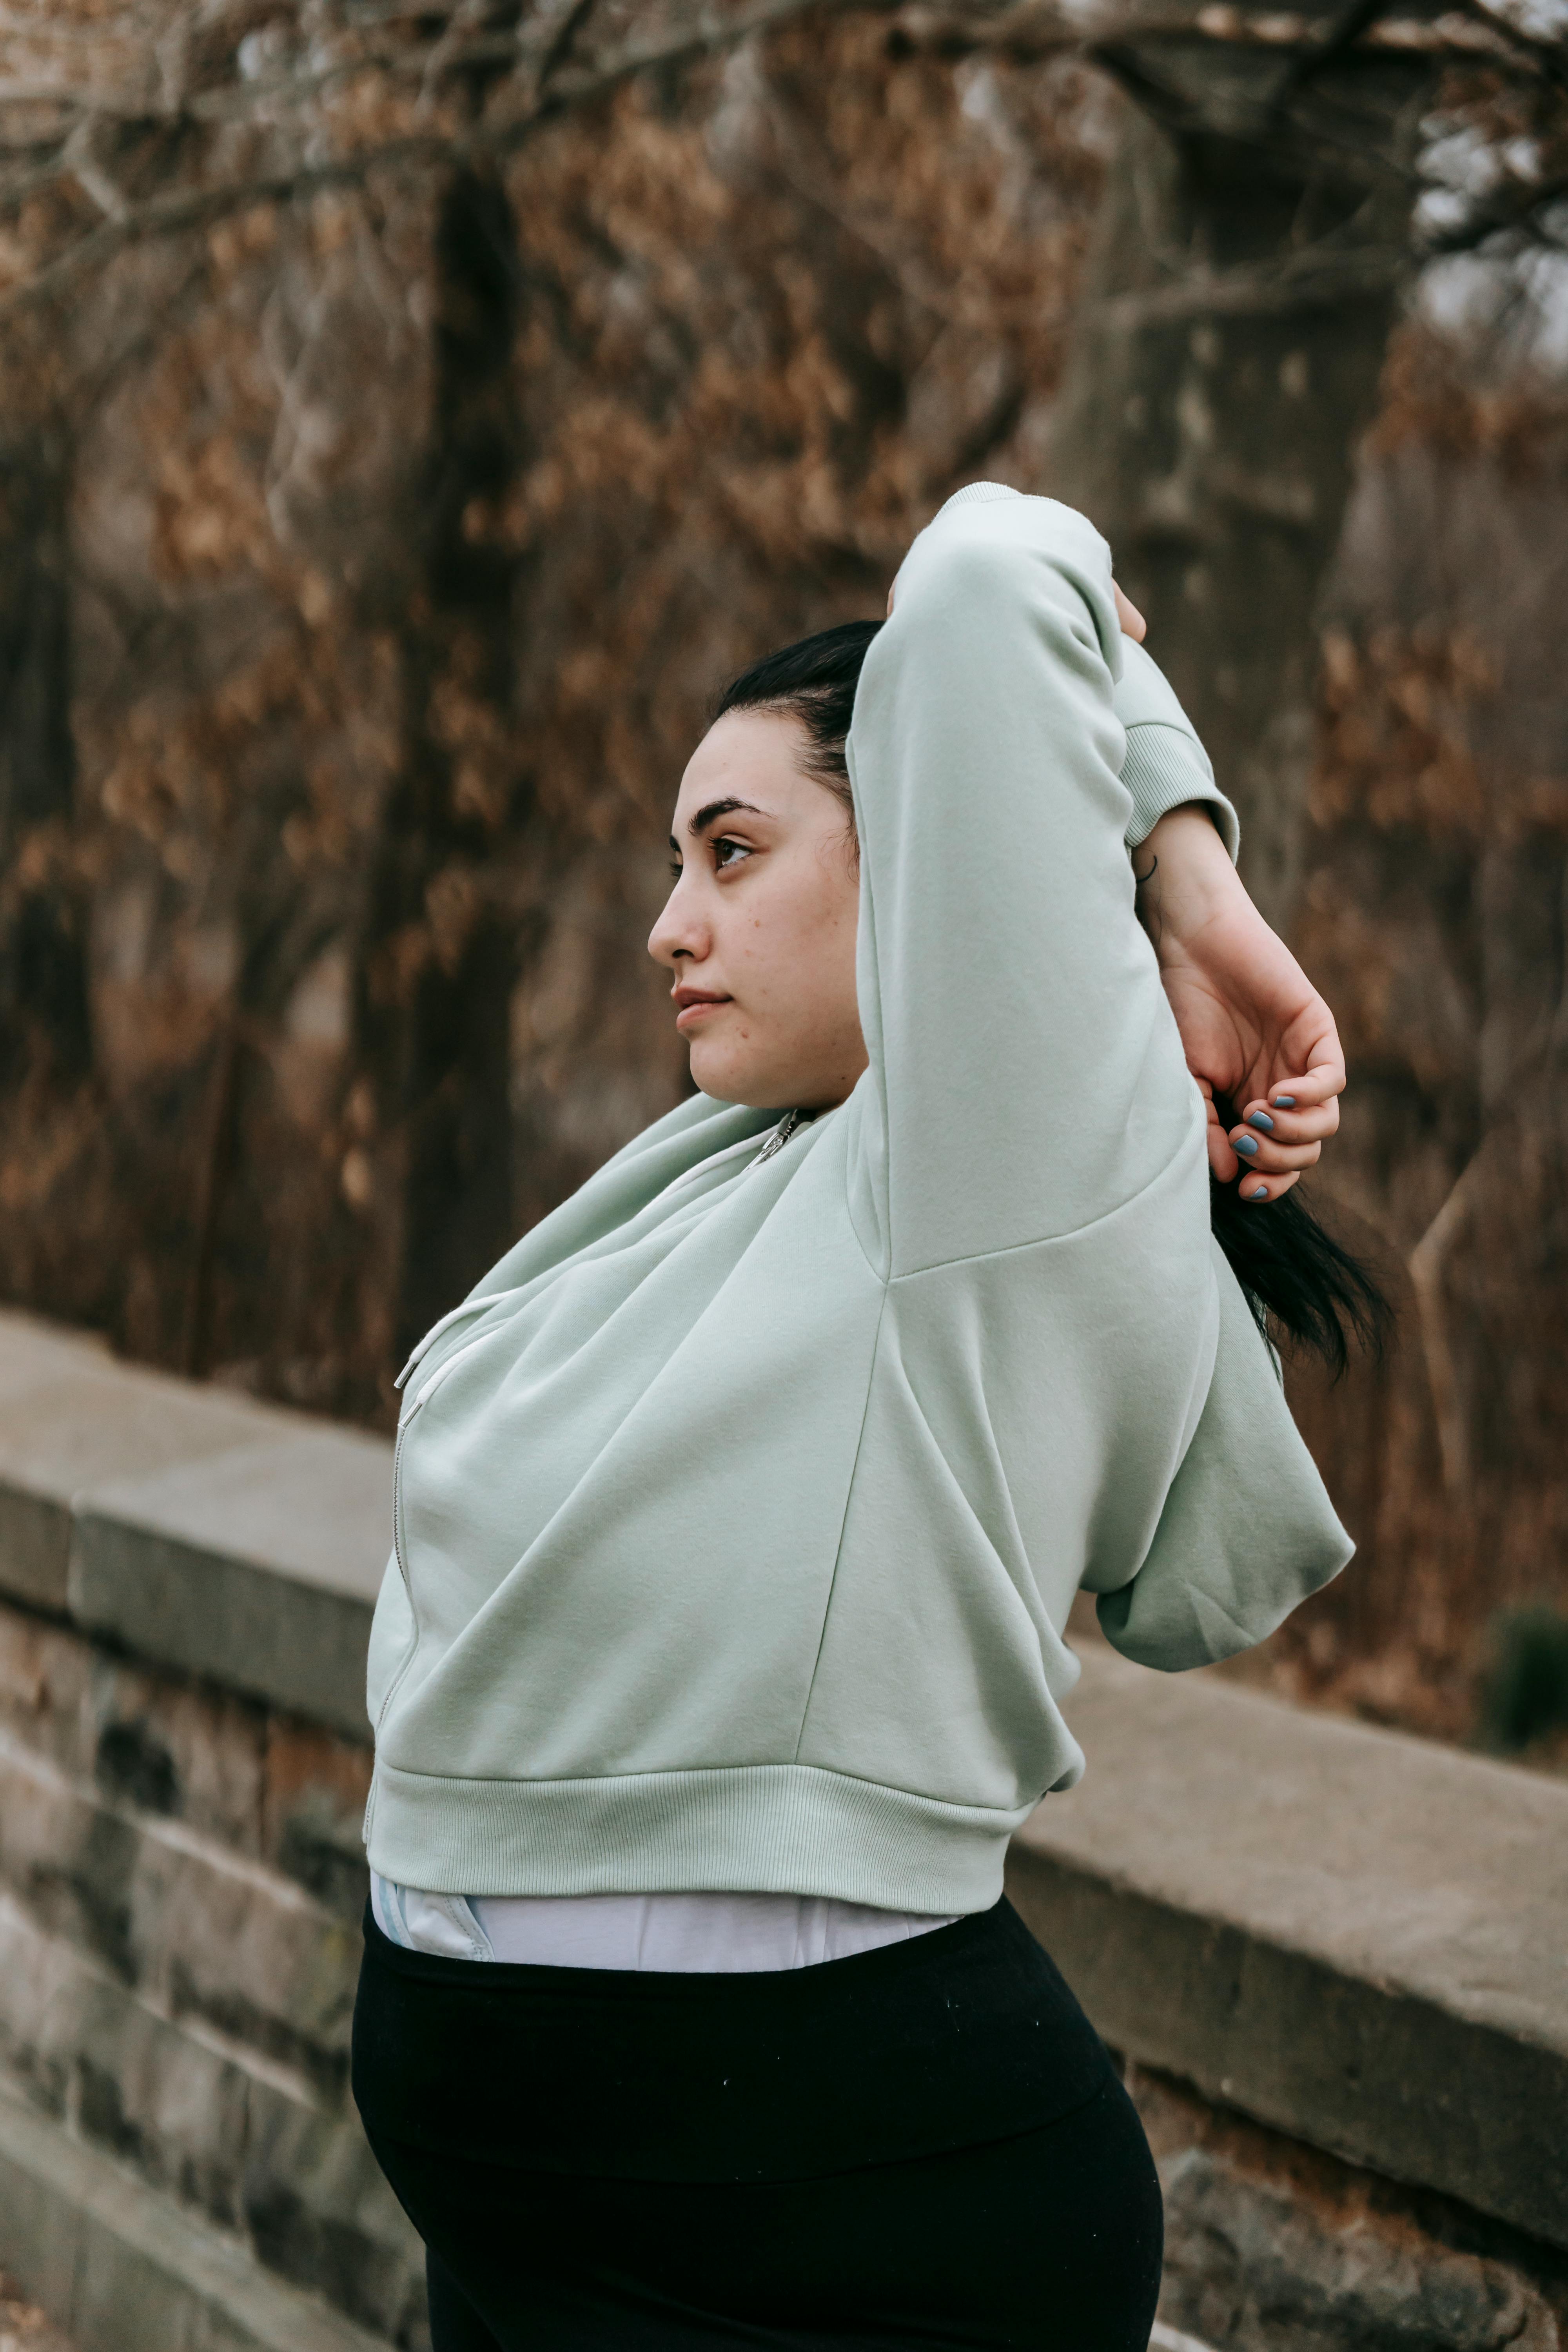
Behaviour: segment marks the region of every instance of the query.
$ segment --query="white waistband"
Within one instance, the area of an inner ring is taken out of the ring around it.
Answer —
[[[825,1897],[771,1893],[698,1893],[606,1894],[563,1896],[462,1897],[405,1889],[372,1873],[372,1904],[377,1924],[392,1943],[444,1958],[598,1969],[688,1973],[765,1972],[817,1965],[897,1942],[952,1923],[950,1916],[899,1912]]]

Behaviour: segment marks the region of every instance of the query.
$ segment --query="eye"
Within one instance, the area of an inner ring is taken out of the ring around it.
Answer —
[[[674,879],[679,880],[684,871],[682,862],[675,857],[668,861],[668,872]]]
[[[722,872],[738,861],[750,856],[752,852],[749,846],[729,837],[718,837],[712,845],[716,870]]]

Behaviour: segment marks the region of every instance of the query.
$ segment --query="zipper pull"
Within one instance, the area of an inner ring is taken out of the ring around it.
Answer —
[[[796,1108],[788,1111],[764,1144],[752,1166],[759,1166],[781,1150],[805,1118],[805,1115]]]

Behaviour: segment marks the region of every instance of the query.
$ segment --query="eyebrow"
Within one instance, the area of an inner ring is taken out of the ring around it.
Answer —
[[[735,796],[729,796],[717,799],[700,808],[689,821],[688,830],[693,839],[700,838],[710,824],[721,817],[738,811],[766,815],[767,812]],[[679,845],[673,834],[669,836],[669,846],[679,853]]]

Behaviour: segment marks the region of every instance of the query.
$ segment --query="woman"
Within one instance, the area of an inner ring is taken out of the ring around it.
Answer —
[[[828,633],[737,681],[680,783],[674,890],[654,932],[700,1087],[524,1239],[415,1352],[397,1443],[394,1557],[376,1616],[369,1678],[378,1759],[366,1829],[375,1891],[355,2029],[355,2090],[377,2155],[427,2244],[437,2352],[542,2347],[1057,2346],[1064,2352],[1142,2352],[1159,2280],[1159,2193],[1139,2124],[1081,2011],[1000,1895],[1008,1836],[1083,1760],[1059,1710],[1079,1670],[1061,1632],[1080,1586],[1121,1650],[1165,1669],[1202,1664],[1258,1640],[1351,1549],[1292,1424],[1253,1307],[1209,1234],[1208,1158],[1260,1207],[1318,1153],[1342,1077],[1331,1021],[1232,877],[1235,821],[1168,687],[1121,631],[1108,549],[1084,520],[1051,502],[979,484],[952,499],[909,552],[885,626]],[[1253,1288],[1302,1320],[1355,1298],[1344,1262],[1266,1244]],[[1136,914],[1129,845],[1153,882],[1170,998]],[[1174,1003],[1212,1097],[1207,1117],[1182,1055]],[[1213,1095],[1235,1094],[1243,1117],[1222,1129]]]

